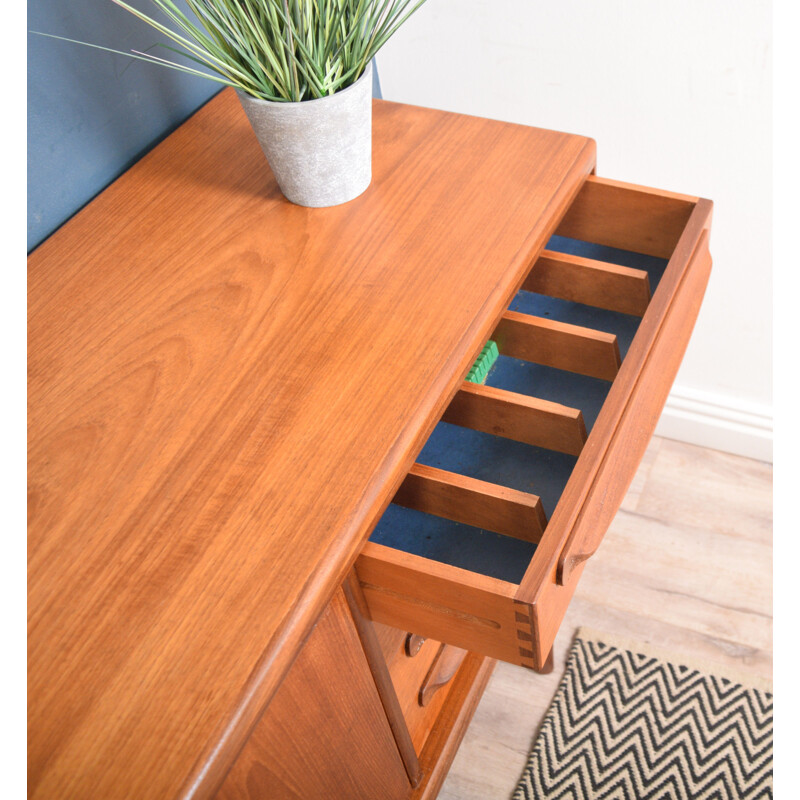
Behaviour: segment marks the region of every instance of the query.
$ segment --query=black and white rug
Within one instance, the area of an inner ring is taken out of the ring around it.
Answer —
[[[619,641],[606,635],[581,629],[576,636],[563,680],[546,715],[513,800],[752,800],[772,797],[772,691],[768,683],[747,679],[746,684],[716,674],[705,665],[685,665],[658,658],[652,649]]]

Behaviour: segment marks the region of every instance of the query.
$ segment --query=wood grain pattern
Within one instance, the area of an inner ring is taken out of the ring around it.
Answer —
[[[594,163],[594,142],[580,137],[378,101],[374,105],[373,185],[359,198],[338,208],[309,209],[291,205],[281,196],[233,92],[226,89],[33,252],[29,260],[29,790],[32,798],[211,797],[330,599],[480,349]]]
[[[620,504],[653,431],[697,318],[711,265],[708,243],[711,202],[699,199],[685,227],[669,264],[566,486],[513,599],[514,628],[506,624],[484,624],[509,616],[505,605],[509,584],[499,587],[501,595],[494,599],[480,595],[476,575],[370,544],[368,605],[379,604],[378,619],[398,626],[406,625],[443,641],[541,671],[547,670],[552,644],[576,586],[586,559],[595,551]],[[443,419],[505,436],[518,421],[503,414],[517,399],[497,396],[497,410],[488,402],[499,389],[465,384]],[[501,326],[518,324],[517,316],[508,311],[497,329],[500,352],[509,337]],[[481,618],[481,603],[488,609],[493,603],[498,610]],[[481,583],[480,590],[497,591],[490,583]],[[470,589],[460,596],[458,584]],[[458,617],[458,610],[465,611],[466,622]],[[367,580],[359,567],[361,583]]]
[[[535,495],[421,464],[414,464],[393,500],[396,504],[480,528],[527,541],[539,542],[546,524],[546,519],[540,498]]]
[[[477,706],[481,696],[496,664],[494,660],[485,658],[474,653],[469,652],[450,689],[447,700],[421,756],[423,779],[409,800],[434,800],[437,795]]]
[[[341,587],[345,597],[367,661],[377,689],[387,719],[403,762],[411,785],[418,785],[420,777],[420,767],[414,745],[385,659],[355,572],[351,570]],[[340,669],[339,661],[333,660],[330,667],[335,670]],[[345,739],[341,752],[346,752],[347,748]],[[314,687],[309,685],[309,690],[313,691]]]
[[[428,706],[421,707],[418,700],[419,690],[441,646],[440,642],[429,638],[423,639],[419,651],[412,657],[406,655],[404,645],[405,633],[398,629],[373,621],[371,624],[381,644],[382,650],[413,746],[416,755],[421,754],[428,737],[446,700],[450,687],[446,687],[436,695]]]
[[[517,641],[513,597],[517,590],[517,585],[393,549],[373,542],[367,542],[356,563],[356,569],[372,618],[378,622],[418,633],[468,650],[515,663],[520,659]]]
[[[467,651],[450,645],[442,644],[418,692],[418,699],[419,705],[424,707],[429,705],[442,688],[448,685],[464,661]]]
[[[537,669],[543,664],[573,593],[585,560],[597,547],[632,478],[652,433],[686,346],[701,303],[711,266],[708,250],[708,226],[712,208],[710,201],[700,199],[688,223],[622,366],[548,525],[547,534],[542,540],[521,583],[516,599],[533,607],[533,636]]]
[[[636,386],[631,393],[637,401],[629,400],[616,427],[602,463],[595,474],[593,482],[559,559],[559,583],[565,584],[574,565],[588,558],[594,553],[625,494],[642,457],[663,408],[687,346],[700,306],[711,269],[711,258],[708,249],[708,233],[704,232],[682,279],[681,295],[667,311],[658,334],[639,373]]]
[[[610,381],[614,379],[622,362],[616,335],[550,319],[533,316],[507,310],[500,321],[492,337],[497,343],[500,354],[543,365]]]
[[[217,795],[220,800],[374,800],[407,800],[410,786],[357,632],[343,595],[339,590],[318,623],[263,717],[256,727]]]
[[[443,421],[544,448],[575,455],[580,453],[586,438],[586,429],[580,410],[552,402],[489,386],[465,382],[443,414]]]
[[[651,294],[648,273],[644,271],[574,255],[544,250],[523,284],[525,290],[622,313],[643,316],[649,303]]]
[[[557,234],[563,236],[667,259],[671,256],[697,203],[698,198],[691,197],[594,176],[589,176],[580,193],[559,225]]]

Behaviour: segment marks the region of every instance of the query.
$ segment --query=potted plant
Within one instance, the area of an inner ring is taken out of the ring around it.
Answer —
[[[303,206],[320,207],[345,203],[365,191],[371,180],[371,62],[376,53],[425,0],[186,0],[196,20],[189,19],[172,0],[151,0],[172,26],[147,15],[122,0],[111,0],[171,39],[176,46],[162,46],[189,59],[191,65],[139,51],[121,54],[216,81],[234,87],[283,194],[291,201]]]

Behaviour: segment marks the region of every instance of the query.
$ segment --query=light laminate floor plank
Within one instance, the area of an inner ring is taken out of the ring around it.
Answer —
[[[573,635],[578,627],[587,626],[673,651],[675,658],[715,662],[755,676],[772,678],[772,465],[656,437],[651,443],[628,493],[597,554],[587,564],[554,646],[555,670],[547,677],[505,664],[498,664],[440,793],[440,800],[508,800],[520,776],[539,726],[561,678]]]

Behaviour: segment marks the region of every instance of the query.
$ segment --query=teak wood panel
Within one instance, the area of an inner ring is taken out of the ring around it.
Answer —
[[[708,241],[712,204],[702,198],[697,203],[671,255],[668,266],[594,426],[590,436],[548,525],[547,531],[522,581],[516,598],[518,602],[531,608],[531,633],[537,666],[541,666],[551,646],[586,559],[596,550],[628,487],[654,429],[688,342],[701,304],[711,267]]]
[[[231,770],[217,795],[220,800],[406,800],[411,788],[356,630],[343,595],[339,590],[317,625]]]
[[[449,401],[594,163],[595,144],[587,138],[379,101],[373,107],[373,185],[359,198],[335,208],[307,209],[283,199],[233,91],[226,89],[35,250],[29,260],[29,788],[32,798],[211,797]]]
[[[580,410],[552,402],[485,385],[465,382],[443,414],[443,421],[548,449],[575,455],[579,454],[586,439],[586,429]]]
[[[368,542],[357,568],[361,582],[371,584],[365,593],[373,618],[401,627],[407,625],[454,645],[542,671],[547,670],[553,641],[587,557],[597,548],[626,491],[654,429],[686,347],[701,304],[711,265],[707,242],[712,203],[698,199],[673,249],[667,268],[560,499],[521,582],[517,586]],[[655,205],[661,215],[674,203],[680,210],[684,201],[667,194]],[[492,431],[492,417],[488,410],[478,428],[505,436],[502,425]],[[477,387],[469,393],[480,396],[487,387]],[[511,611],[515,625],[508,622]]]
[[[589,176],[555,232],[559,235],[607,246],[667,259],[671,257],[699,199],[687,196],[594,176]]]
[[[429,707],[433,701],[445,688],[449,686],[465,659],[467,651],[450,645],[442,644],[418,692],[418,703],[424,707]]]
[[[614,379],[621,363],[620,352],[616,336],[605,332],[512,311],[506,311],[492,335],[501,354],[559,369],[610,381]]]
[[[679,295],[662,316],[661,323],[637,375],[603,458],[595,473],[590,487],[559,558],[559,583],[566,584],[576,564],[589,558],[596,550],[607,528],[626,493],[662,411],[687,346],[702,300],[711,267],[711,259],[708,249],[708,232],[704,231],[684,275],[680,277]]]
[[[357,576],[353,570],[348,575],[342,586],[359,638],[382,703],[389,724],[412,786],[417,786],[420,778],[420,770],[415,743],[412,739],[397,692],[372,621]]]
[[[367,542],[356,564],[357,573],[373,620],[495,658],[516,663],[520,659],[516,632],[518,625],[513,598],[517,590],[516,585],[430,560],[372,542]]]
[[[533,266],[522,287],[525,290],[618,312],[641,316],[645,313],[651,297],[649,277],[646,271],[613,264],[579,256],[545,250]]]
[[[423,779],[409,800],[435,800],[441,786],[496,663],[475,653],[468,653],[448,692],[447,699],[421,755]]]
[[[412,657],[405,652],[405,643],[408,633],[395,628],[372,621],[370,622],[381,644],[382,650],[415,753],[420,755],[447,697],[449,689],[445,687],[435,696],[430,704],[424,707],[419,704],[419,691],[442,644],[431,638],[415,637],[422,644]]]
[[[527,541],[538,542],[546,524],[546,518],[540,498],[535,495],[422,464],[414,464],[392,500],[395,504]]]

